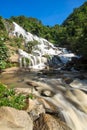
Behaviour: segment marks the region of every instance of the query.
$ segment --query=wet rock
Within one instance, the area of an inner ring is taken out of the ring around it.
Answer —
[[[58,107],[57,107],[52,103],[47,100],[40,97],[38,99],[37,97],[37,102],[38,100],[39,104],[43,104],[44,107],[47,113],[48,109],[49,110],[53,112],[57,112],[58,111]]]
[[[54,115],[58,118],[63,121],[65,121],[65,120],[61,111],[61,109],[60,109],[52,103],[48,101],[47,100],[40,97],[37,97],[37,98],[33,100],[31,99],[29,99],[29,106],[26,111],[31,115],[32,120],[35,120],[40,117],[38,116],[42,113],[47,113],[51,115]]]
[[[39,118],[40,114],[45,113],[45,109],[44,109],[43,105],[39,104],[35,106],[29,113],[30,116],[33,121],[34,121]]]
[[[30,80],[29,80],[25,82],[27,83],[26,84],[30,85],[28,86],[33,86],[34,87],[38,86],[37,82]]]
[[[33,130],[33,123],[29,115],[24,111],[20,110],[20,111],[10,107],[1,107],[0,110],[0,129],[3,130]]]
[[[45,109],[45,113],[47,113],[51,115],[53,115],[60,119],[60,120],[65,121],[65,120],[60,108],[59,108],[55,105],[47,100],[40,97],[41,98],[37,98],[38,103],[43,105],[44,109]]]
[[[48,114],[41,114],[39,118],[39,119],[34,122],[34,129],[32,130],[71,130],[66,124],[53,116]]]
[[[36,86],[34,87],[36,91],[40,91],[41,89],[41,87],[40,86]]]
[[[50,90],[45,90],[47,89],[43,90],[42,89],[41,94],[42,96],[51,97],[55,94]]]
[[[65,79],[64,77],[64,80],[66,84],[70,84],[73,80],[74,79],[66,77]]]
[[[63,66],[63,64],[59,56],[55,55],[51,58],[53,59],[49,59],[48,63],[50,67],[54,67],[52,68],[56,67],[60,67],[62,64]]]
[[[84,75],[81,74],[75,77],[76,78],[77,78],[81,80],[84,80],[85,79]]]
[[[86,90],[87,92],[87,80],[86,80],[74,79],[76,80],[72,80],[74,81],[70,83],[70,86],[74,88],[78,88],[84,90]]]

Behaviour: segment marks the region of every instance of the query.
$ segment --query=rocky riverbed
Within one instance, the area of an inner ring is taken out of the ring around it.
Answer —
[[[0,76],[0,82],[5,83],[8,87],[12,87],[15,89],[16,93],[22,93],[26,95],[30,93],[32,93],[34,98],[28,100],[28,104],[26,110],[25,110],[29,117],[27,125],[27,127],[23,126],[23,124],[19,124],[21,123],[15,125],[17,119],[14,117],[14,113],[11,121],[9,116],[9,114],[7,119],[7,115],[4,115],[4,122],[0,120],[0,128],[3,128],[3,130],[11,129],[12,130],[40,130],[86,130],[87,126],[87,102],[86,104],[87,97],[86,92],[87,94],[87,73],[85,72],[79,72],[75,71],[75,72],[53,69],[40,71],[33,71],[22,69],[17,68],[13,67],[15,68],[6,69]],[[8,108],[6,107],[5,109],[1,108],[1,110],[0,117],[3,118],[1,115],[2,111],[4,111],[4,109],[10,113],[11,111],[13,113],[17,111],[12,109],[13,108]],[[25,118],[28,116],[17,117],[22,119],[20,120],[26,120]],[[31,128],[28,128],[30,124]],[[13,126],[13,121],[14,123],[14,129]],[[9,123],[10,120],[10,125]],[[3,123],[6,122],[5,124]]]

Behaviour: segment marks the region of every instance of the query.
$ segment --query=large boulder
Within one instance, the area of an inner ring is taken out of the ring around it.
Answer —
[[[27,113],[27,112],[20,110],[16,110],[15,108],[7,107],[0,107],[0,130],[33,130],[33,123],[31,119]]]
[[[41,114],[39,118],[39,119],[34,122],[34,129],[32,130],[71,130],[65,123],[61,121],[57,118],[54,117],[54,116],[47,114]]]

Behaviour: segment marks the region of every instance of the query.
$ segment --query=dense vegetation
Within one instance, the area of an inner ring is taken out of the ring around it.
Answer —
[[[64,21],[63,26],[66,27],[66,35],[65,35],[66,37],[65,42],[61,43],[65,45],[66,45],[71,49],[76,52],[85,56],[87,56],[87,50],[86,52],[87,48],[87,2],[85,2],[80,8],[74,9],[74,12]]]
[[[4,84],[0,83],[0,106],[8,106],[13,107],[17,109],[23,109],[26,105],[25,100],[26,98],[27,97],[21,94],[17,95],[14,90],[15,89],[7,89],[7,88]]]
[[[4,68],[5,68],[7,60],[8,60],[8,55],[9,57],[8,53],[8,49],[5,43],[5,42],[7,38],[7,33],[4,25],[2,21],[2,19],[0,16],[0,70]]]

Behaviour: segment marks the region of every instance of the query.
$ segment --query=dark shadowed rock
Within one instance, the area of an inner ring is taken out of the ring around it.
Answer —
[[[73,80],[74,79],[66,77],[65,79],[64,77],[64,80],[66,84],[70,84]]]
[[[47,114],[41,114],[39,118],[39,119],[34,122],[34,129],[32,130],[71,130],[65,123],[61,121],[57,118],[54,117],[54,116]]]

